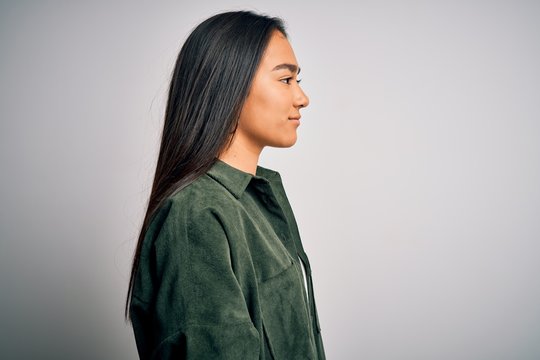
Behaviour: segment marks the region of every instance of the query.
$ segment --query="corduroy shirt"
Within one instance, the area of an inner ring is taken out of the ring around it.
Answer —
[[[278,172],[258,166],[255,175],[244,172],[217,159],[210,170],[183,189],[167,199],[153,218],[143,241],[139,267],[135,278],[130,313],[139,355],[144,359],[325,359],[320,327],[314,298],[310,264],[302,245],[297,225]],[[307,292],[304,283],[302,265],[306,274]]]

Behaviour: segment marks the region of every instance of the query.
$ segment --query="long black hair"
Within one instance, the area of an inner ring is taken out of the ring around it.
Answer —
[[[187,38],[179,53],[172,76],[169,90],[159,154],[152,188],[134,256],[125,308],[125,317],[129,320],[129,309],[135,277],[138,269],[142,243],[149,225],[154,215],[166,199],[192,182],[207,171],[215,162],[218,155],[231,143],[237,127],[240,112],[248,94],[254,76],[273,31],[277,30],[287,37],[284,22],[279,18],[256,14],[250,11],[235,11],[217,14],[200,23]]]

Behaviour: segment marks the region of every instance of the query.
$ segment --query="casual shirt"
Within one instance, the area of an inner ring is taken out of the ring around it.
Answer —
[[[167,199],[154,216],[144,237],[138,270],[135,279],[130,311],[137,346],[141,359],[147,359],[325,359],[320,327],[314,298],[310,264],[301,242],[297,225],[278,172],[257,165],[256,175],[242,172],[217,158],[211,169],[183,189]]]

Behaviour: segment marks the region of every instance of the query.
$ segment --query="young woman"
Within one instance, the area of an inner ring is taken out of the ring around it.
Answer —
[[[278,172],[258,166],[259,155],[265,146],[290,147],[296,142],[301,110],[310,102],[299,86],[299,67],[281,20],[245,11],[220,13],[204,21],[193,30],[180,51],[171,82],[160,151],[152,190],[135,255],[125,312],[131,318],[140,358],[149,359],[325,359],[313,291],[310,266],[302,245],[294,217]]]

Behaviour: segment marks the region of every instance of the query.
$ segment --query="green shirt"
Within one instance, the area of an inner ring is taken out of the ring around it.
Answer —
[[[325,359],[324,351],[313,293],[310,264],[301,243],[297,225],[278,172],[258,166],[255,176],[235,168],[217,158],[215,163],[208,172],[168,199],[155,215],[144,238],[139,268],[135,279],[130,311],[137,346],[141,358],[148,359]],[[307,276],[307,294],[302,271],[302,262]]]

